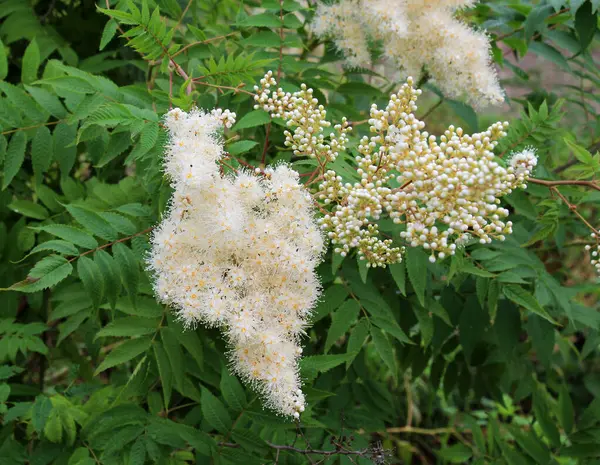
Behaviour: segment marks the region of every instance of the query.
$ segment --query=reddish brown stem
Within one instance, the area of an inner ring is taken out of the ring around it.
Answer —
[[[528,182],[532,183],[546,186],[551,188],[557,186],[566,185],[570,185],[588,187],[600,191],[600,185],[596,181],[574,180],[558,180],[554,181],[550,180],[542,180],[534,178],[530,178]]]

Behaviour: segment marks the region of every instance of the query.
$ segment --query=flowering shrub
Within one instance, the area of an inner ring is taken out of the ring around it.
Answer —
[[[597,461],[599,332],[599,136],[597,98],[598,1],[476,1],[250,0],[103,0],[96,2],[0,0],[0,419],[0,464],[92,465],[306,463],[527,463],[572,465]]]

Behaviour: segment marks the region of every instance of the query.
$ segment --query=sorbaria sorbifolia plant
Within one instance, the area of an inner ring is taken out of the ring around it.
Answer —
[[[600,131],[598,109],[598,0],[98,0],[0,0],[0,465],[272,465],[440,463],[568,465],[591,464],[598,460],[600,335],[599,299],[600,243]]]
[[[155,277],[155,292],[161,301],[172,306],[188,328],[199,323],[222,328],[229,343],[233,370],[257,389],[265,400],[265,405],[284,415],[298,418],[305,405],[299,374],[300,340],[319,295],[320,286],[315,271],[325,246],[314,217],[312,196],[300,182],[298,173],[286,166],[225,175],[219,163],[225,152],[216,130],[221,126],[232,127],[236,115],[228,110],[184,112],[174,108],[164,118],[170,136],[165,157],[165,171],[174,188],[169,211],[153,234],[149,265]],[[484,245],[511,232],[512,222],[503,222],[509,211],[498,206],[501,197],[517,187],[523,187],[537,160],[531,149],[512,156],[507,169],[495,162],[492,151],[508,123],[496,123],[486,132],[469,136],[451,126],[439,142],[422,130],[425,124],[414,117],[419,90],[414,88],[412,77],[392,98],[384,111],[372,105],[369,123],[373,136],[359,141],[357,163],[360,182],[344,185],[336,172],[325,167],[345,149],[351,127],[345,119],[326,140],[322,131],[331,125],[325,110],[305,84],[294,94],[283,92],[269,71],[256,88],[255,105],[286,121],[285,143],[297,155],[316,158],[322,171],[316,200],[331,208],[319,222],[335,246],[335,251],[345,256],[355,247],[368,266],[382,266],[401,261],[401,248],[392,246],[392,239],[381,239],[376,222],[385,212],[397,223],[407,223],[400,237],[412,247],[421,246],[430,252],[430,262],[454,254],[458,243],[466,243],[472,233]],[[390,188],[390,181],[401,186]]]
[[[504,220],[510,212],[501,206],[501,197],[518,188],[526,188],[526,182],[538,162],[534,149],[526,149],[512,156],[503,167],[492,152],[501,137],[506,136],[507,122],[493,124],[486,132],[468,135],[460,128],[451,127],[439,138],[424,131],[425,123],[414,116],[417,109],[416,101],[422,90],[414,89],[412,77],[391,98],[385,109],[379,109],[376,104],[371,105],[369,124],[372,137],[365,136],[359,141],[356,165],[360,182],[344,183],[340,175],[326,166],[345,148],[346,135],[350,128],[346,123],[335,127],[339,135],[331,135],[326,144],[322,130],[329,125],[324,108],[303,83],[301,90],[292,94],[282,91],[270,71],[257,87],[256,106],[270,112],[272,117],[282,117],[293,132],[285,131],[286,143],[296,154],[318,158],[320,169],[318,198],[330,209],[320,221],[337,252],[345,256],[353,249],[357,249],[361,258],[367,260],[367,266],[383,266],[401,261],[402,247],[393,246],[392,238],[382,239],[376,222],[386,216],[406,228],[399,234],[404,243],[412,247],[422,246],[428,252],[431,263],[454,254],[458,245],[467,243],[472,236],[482,244],[488,244],[495,238],[502,240],[512,232],[512,222]]]

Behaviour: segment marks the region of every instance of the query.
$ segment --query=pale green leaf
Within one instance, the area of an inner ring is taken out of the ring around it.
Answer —
[[[47,421],[53,408],[52,403],[49,398],[43,395],[36,396],[36,398],[32,408],[32,423],[36,432],[42,432],[44,429]]]
[[[402,295],[406,296],[406,264],[403,260],[403,262],[391,264],[389,267],[391,273]]]
[[[30,254],[38,253],[44,251],[51,251],[59,253],[64,255],[71,256],[75,256],[79,254],[78,249],[71,243],[67,241],[59,240],[49,240],[38,245],[33,249],[31,250]]]
[[[153,346],[155,357],[157,364],[163,392],[164,405],[166,409],[168,409],[172,392],[173,375],[170,362],[164,349],[160,342],[155,342]]]
[[[369,324],[367,318],[361,318],[351,331],[348,340],[347,349],[347,353],[356,356],[360,351],[364,345],[367,338],[369,334]],[[351,364],[354,359],[353,356],[350,360],[346,361],[346,368],[348,368]]]
[[[319,373],[326,372],[340,365],[353,360],[356,357],[357,353],[345,353],[347,354],[325,355],[317,355],[305,357],[300,361],[301,370],[303,374],[310,378],[314,378]]]
[[[518,285],[510,284],[502,287],[502,292],[508,299],[525,308],[554,324],[558,324],[538,302],[533,295]]]
[[[77,152],[76,146],[72,145],[75,140],[77,132],[77,125],[69,125],[65,123],[59,123],[55,128],[53,132],[54,146],[54,157],[58,163],[61,171],[61,177],[66,178],[74,165]]]
[[[34,82],[35,85],[44,84],[52,87],[55,89],[78,94],[91,94],[97,91],[94,86],[82,77],[74,76],[58,76]]]
[[[226,434],[231,429],[232,421],[223,403],[209,391],[206,388],[202,387],[201,402],[201,406],[204,417],[209,424],[215,429],[221,433]]]
[[[409,279],[421,305],[425,306],[425,293],[427,277],[427,259],[426,254],[419,249],[410,247],[406,251],[406,265]]]
[[[107,337],[111,336],[116,337],[127,337],[140,336],[152,334],[159,329],[159,319],[152,319],[135,316],[129,316],[116,319],[109,323],[96,334],[96,338],[101,337]]]
[[[2,190],[6,189],[19,171],[23,163],[25,156],[25,151],[27,142],[27,138],[24,131],[20,131],[13,134],[7,147],[3,171],[3,177]]]
[[[71,334],[79,328],[83,322],[91,316],[91,309],[87,309],[84,311],[82,311],[68,317],[65,321],[58,325],[59,333],[59,337],[57,343],[59,345]]]
[[[41,184],[44,174],[48,169],[53,159],[53,139],[49,129],[43,125],[42,127],[38,128],[32,142],[31,151],[32,166],[33,168],[36,184]]]
[[[354,300],[347,300],[336,310],[332,317],[332,322],[328,332],[324,350],[324,352],[328,352],[335,342],[346,333],[349,328],[355,323],[360,311],[360,305]]]
[[[30,272],[27,279],[19,283],[14,284],[10,289],[28,293],[35,292],[54,286],[71,274],[73,267],[64,257],[56,255],[51,255],[38,262]]]
[[[190,353],[197,363],[200,369],[202,369],[204,364],[204,351],[202,343],[197,332],[189,329],[180,332],[177,337],[182,346]]]
[[[372,338],[376,349],[379,354],[384,362],[388,367],[394,376],[396,377],[398,372],[393,347],[387,336],[384,332],[377,328],[371,326],[370,333]]]
[[[50,114],[59,119],[65,118],[67,116],[67,112],[57,96],[42,87],[30,86],[26,85],[25,87],[27,91],[40,106]]]
[[[245,115],[236,123],[232,129],[232,131],[238,131],[244,129],[263,125],[269,123],[271,119],[269,114],[261,110],[255,110]]]
[[[8,206],[9,209],[21,215],[32,218],[36,219],[41,220],[48,218],[49,214],[46,208],[41,205],[28,200],[21,200],[17,199],[12,201]]]
[[[120,272],[112,256],[104,250],[97,250],[94,254],[94,260],[98,267],[104,283],[104,293],[110,304],[111,308],[115,308],[118,296],[121,290],[121,285]]]
[[[65,206],[67,210],[75,220],[79,223],[86,229],[95,235],[106,240],[113,241],[118,238],[118,234],[114,227],[109,222],[103,218],[96,212],[80,206],[71,204]]]
[[[121,281],[128,293],[131,300],[134,301],[139,282],[139,262],[130,248],[121,243],[117,243],[112,246],[113,256],[121,272]]]
[[[163,344],[172,369],[176,387],[181,391],[184,385],[184,370],[183,355],[181,347],[177,338],[176,332],[171,327],[162,327],[160,333]]]
[[[472,456],[472,451],[468,447],[461,443],[447,447],[443,448],[437,453],[442,459],[451,463],[466,463]]]
[[[114,19],[110,19],[106,24],[103,30],[99,47],[100,51],[104,49],[108,43],[112,40],[116,32],[118,27],[118,23]]]
[[[227,368],[223,368],[221,376],[220,387],[221,392],[227,404],[234,410],[240,412],[245,408],[247,401],[244,390],[237,378],[231,374]]]
[[[573,403],[569,394],[568,388],[562,384],[559,392],[558,407],[558,415],[557,415],[561,425],[567,434],[573,430],[574,426],[574,412]]]
[[[135,339],[128,340],[122,344],[113,349],[96,370],[95,375],[107,369],[127,362],[139,355],[147,351],[150,347],[151,341],[150,337],[145,336]]]
[[[2,41],[0,39],[0,80],[4,80],[6,77],[8,73],[8,64],[6,52],[6,49]]]
[[[60,224],[51,224],[49,225],[45,225],[33,228],[35,230],[44,231],[76,245],[77,246],[87,249],[92,249],[98,246],[97,241],[89,234],[77,228],[71,226]]]
[[[249,140],[241,140],[228,145],[227,150],[229,154],[236,156],[241,154],[247,152],[257,145],[258,145],[258,142]]]

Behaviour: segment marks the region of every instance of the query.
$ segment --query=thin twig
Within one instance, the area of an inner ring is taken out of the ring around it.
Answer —
[[[210,38],[202,41],[198,41],[188,44],[172,55],[173,58],[187,50],[192,47],[209,43],[218,40],[223,39],[236,34],[238,33],[238,31],[234,31],[234,32],[219,36]]]
[[[444,101],[444,98],[442,98],[434,105],[423,115],[418,119],[423,120],[424,120],[431,114],[440,106],[441,106]]]
[[[242,93],[252,96],[256,95],[254,93],[247,91],[241,88],[244,84],[245,83],[242,83],[236,87],[229,86],[225,86],[217,85],[200,81],[196,79],[192,79],[192,83],[196,85],[201,85],[216,88],[220,90],[224,89],[227,90],[231,90],[235,92],[236,93]]]
[[[186,6],[176,24],[173,29],[175,31],[178,29],[191,5],[193,2],[193,0],[189,0]]]
[[[452,434],[456,432],[456,431],[453,427],[428,429],[410,426],[406,426],[402,427],[395,427],[387,428],[386,432],[391,434],[404,433],[435,436],[442,434]]]
[[[58,0],[52,0],[45,14],[41,17],[40,18],[40,23],[42,24],[46,24],[50,15],[52,12],[56,4],[56,1]]]
[[[272,124],[270,120],[266,128],[265,142],[263,146],[263,149],[261,157],[261,161],[260,166],[264,168],[266,160],[266,155],[268,150],[269,144],[269,138]]]
[[[368,122],[370,118],[368,119],[366,119],[353,122],[349,123],[352,127],[364,124]]]
[[[277,82],[279,82],[281,78],[282,70],[283,48],[284,40],[284,34],[283,29],[284,29],[283,6],[283,0],[279,0],[280,6],[280,21],[281,25],[279,29],[280,42],[279,49],[279,60],[277,72]],[[261,157],[261,167],[265,166],[267,152],[269,147],[269,139],[272,125],[272,121],[269,121],[266,130],[265,140]]]
[[[495,43],[496,42],[501,41],[513,35],[518,32],[519,32],[525,29],[525,25],[519,27],[508,33],[503,34],[494,38]],[[546,19],[550,19],[569,11],[571,9],[569,8],[565,8],[553,14],[548,16]]]
[[[296,447],[284,445],[279,445],[271,443],[267,441],[267,444],[272,448],[278,450],[283,450],[295,452],[304,455],[321,455],[325,456],[346,455],[355,455],[367,457],[372,454],[372,449],[350,450],[336,450],[328,451],[324,450],[308,449],[301,449]]]
[[[591,231],[595,233],[597,238],[600,234],[600,232],[586,219],[581,214],[577,209],[577,205],[573,204],[559,191],[557,187],[553,186],[554,187],[550,187],[551,191],[555,193],[568,207]]]
[[[407,374],[405,374],[404,379],[404,386],[406,394],[407,402],[407,414],[406,427],[410,428],[412,426],[413,410],[412,388],[410,382],[410,376]]]
[[[550,180],[542,180],[534,178],[531,178],[527,181],[534,184],[543,185],[551,188],[556,186],[567,185],[581,186],[591,188],[600,191],[600,185],[596,181],[574,180],[558,180],[554,181]]]
[[[0,133],[1,135],[5,135],[25,130],[33,129],[38,128],[44,126],[48,126],[55,125],[59,124],[63,122],[63,120],[57,120],[59,121],[48,122],[30,126],[4,131]]]
[[[147,234],[153,230],[153,227],[150,227],[133,235],[122,238],[118,240],[113,241],[98,247],[87,251],[70,259],[69,262],[72,262],[83,256],[84,256],[109,247],[115,244],[125,242],[134,238],[142,235]]]

